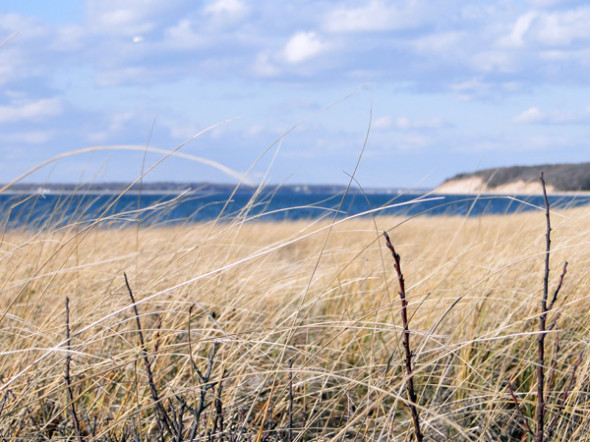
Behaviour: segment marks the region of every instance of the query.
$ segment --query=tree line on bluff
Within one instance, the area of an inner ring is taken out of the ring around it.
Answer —
[[[487,184],[488,188],[495,188],[505,184],[521,181],[526,183],[538,181],[540,171],[543,171],[547,184],[553,186],[554,190],[561,191],[575,191],[590,190],[590,162],[585,163],[567,164],[549,164],[533,166],[517,166],[497,168],[485,169],[470,173],[461,173],[445,181],[445,182],[476,177],[480,178]]]

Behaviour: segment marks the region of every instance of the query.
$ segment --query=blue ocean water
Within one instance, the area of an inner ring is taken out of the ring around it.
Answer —
[[[507,214],[538,209],[544,207],[543,197],[539,196],[502,196],[446,195],[374,193],[369,194],[351,193],[346,196],[323,193],[302,193],[280,190],[271,192],[263,192],[254,198],[252,191],[239,191],[232,196],[228,193],[195,193],[178,196],[170,194],[145,194],[140,197],[136,194],[117,195],[113,194],[0,194],[0,223],[8,228],[53,228],[76,224],[83,225],[97,221],[101,226],[119,226],[128,224],[161,225],[203,222],[217,219],[222,222],[237,220],[255,220],[276,221],[327,218],[352,216],[391,215],[411,216],[420,214],[426,216],[440,215],[477,216],[488,214]],[[552,208],[564,208],[590,204],[590,196],[549,196]]]

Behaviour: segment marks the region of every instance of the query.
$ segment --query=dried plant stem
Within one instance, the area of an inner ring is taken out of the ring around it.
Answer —
[[[529,425],[520,407],[517,399],[515,395],[511,384],[510,381],[507,381],[507,386],[510,394],[514,402],[525,427],[531,436],[535,436]]]
[[[544,438],[544,421],[545,409],[544,386],[544,368],[545,350],[544,345],[546,333],[546,327],[548,291],[548,283],[550,268],[550,261],[551,239],[550,206],[547,196],[543,172],[540,172],[540,179],[542,187],[545,206],[546,224],[546,247],[543,286],[543,294],[541,306],[541,314],[539,320],[538,351],[537,374],[537,408],[536,412],[537,432],[534,438],[535,442],[542,442]]]
[[[583,355],[584,354],[580,353],[576,362],[573,368],[571,376],[568,384],[562,395],[560,404],[560,408],[564,406],[573,385],[575,378],[576,372],[583,360]],[[560,417],[559,413],[558,415],[554,416],[553,420],[550,425],[548,433],[547,440],[550,440],[554,432]]]
[[[548,307],[548,311],[552,309],[557,299],[559,293],[563,284],[564,278],[567,272],[568,261],[567,263],[567,260],[564,264],[563,268],[562,273],[560,276],[559,282],[557,286],[552,299]]]
[[[193,368],[198,374],[200,381],[200,392],[198,406],[193,412],[194,420],[190,435],[190,440],[193,440],[197,435],[202,413],[212,404],[207,401],[207,392],[215,387],[217,382],[211,382],[211,376],[215,358],[218,350],[218,346],[217,342],[213,342],[213,347],[209,355],[207,368],[204,374],[200,369],[199,369],[192,356],[192,352],[191,350],[190,358]],[[227,374],[226,370],[224,371],[221,382]],[[219,400],[221,400],[221,390],[218,390],[219,396]],[[221,401],[218,405],[222,406]],[[190,332],[189,334],[189,340],[190,338]]]
[[[574,379],[575,381],[575,376],[576,372],[583,360],[583,356],[582,353],[580,353],[577,360],[576,364],[574,366],[570,380],[562,396],[562,406],[565,402],[573,385]]]
[[[158,417],[158,423],[162,437],[165,428],[170,434],[173,434],[171,427],[173,425],[160,400],[158,391],[154,381],[153,373],[151,367],[141,325],[139,314],[134,296],[127,277],[126,273],[124,273],[125,283],[132,302],[132,306],[135,314],[137,329],[141,347],[141,352],[146,372],[147,373],[149,386],[152,397],[155,404]]]
[[[409,335],[410,335],[408,323],[406,294],[405,291],[405,282],[400,263],[400,256],[396,251],[390,240],[389,236],[387,232],[383,232],[386,242],[387,247],[391,251],[394,261],[394,267],[397,274],[400,289],[399,293],[402,307],[401,312],[403,327],[403,344],[405,352],[405,362],[407,379],[406,384],[409,400],[409,407],[411,412],[416,438],[419,442],[423,441],[423,436],[421,432],[418,412],[416,406],[417,399],[414,388],[412,364],[411,360],[412,356],[410,348]]]
[[[82,434],[81,436],[80,426],[75,407],[74,398],[72,389],[71,384],[70,372],[71,358],[71,342],[70,337],[69,314],[69,297],[66,297],[65,303],[66,313],[66,349],[67,353],[66,357],[65,376],[66,385],[67,387],[68,399],[70,403],[70,408],[72,419],[73,421],[77,439],[82,442]]]
[[[223,404],[222,396],[223,386],[223,381],[229,373],[228,371],[224,369],[220,380],[217,384],[217,389],[214,401],[215,413],[214,425],[213,429],[213,433],[219,435],[220,440],[223,440],[224,434],[224,427]]]
[[[289,420],[288,441],[291,442],[293,441],[293,404],[294,400],[293,391],[293,361],[291,358],[289,361],[289,409],[288,407]]]

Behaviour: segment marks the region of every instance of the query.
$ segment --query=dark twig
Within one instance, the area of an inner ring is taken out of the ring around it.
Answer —
[[[545,350],[544,345],[546,333],[546,327],[548,291],[548,283],[550,268],[549,266],[550,260],[551,241],[550,236],[551,229],[550,216],[550,207],[547,196],[543,172],[540,172],[540,179],[542,187],[545,206],[546,224],[546,247],[543,286],[543,295],[541,305],[541,314],[539,320],[538,351],[537,376],[537,408],[536,412],[537,432],[534,438],[535,442],[543,442],[544,434],[545,400],[544,393],[544,368]]]
[[[181,406],[177,416],[175,417],[176,423],[176,437],[174,438],[175,442],[181,442],[183,439],[182,440],[184,412],[187,406],[185,402],[181,400],[178,401],[181,403]]]
[[[83,440],[80,429],[80,424],[76,412],[73,393],[71,385],[70,371],[71,357],[71,344],[70,337],[69,314],[69,299],[67,296],[65,300],[66,316],[66,356],[65,379],[67,388],[68,398],[70,405],[71,416],[73,421],[77,439],[81,442]]]
[[[410,333],[408,324],[406,295],[405,290],[405,282],[403,274],[401,270],[400,261],[400,255],[395,250],[391,242],[388,234],[384,230],[383,234],[385,238],[387,247],[391,251],[394,261],[394,267],[397,274],[400,289],[399,293],[401,300],[402,309],[401,311],[403,326],[403,344],[405,352],[405,361],[407,380],[406,385],[409,398],[409,406],[411,411],[416,438],[420,442],[424,439],[421,432],[418,412],[416,406],[417,398],[414,390],[413,373],[411,360],[412,356],[410,346],[409,337]]]
[[[138,310],[135,299],[126,274],[125,272],[124,275],[125,283],[132,302],[132,306],[135,314],[137,329],[141,347],[141,352],[148,379],[149,386],[152,398],[155,404],[158,417],[158,424],[162,435],[165,428],[169,434],[173,434],[172,428],[174,424],[171,421],[159,397],[159,394],[155,384],[150,362],[143,334]]]
[[[157,315],[156,335],[155,336],[154,351],[153,349],[154,354],[154,358],[152,359],[152,363],[154,359],[155,361],[155,354],[157,354],[161,343],[160,340],[161,336],[162,322],[162,317],[161,315]]]
[[[563,267],[562,273],[560,277],[559,282],[557,286],[552,299],[548,307],[548,311],[552,309],[557,299],[557,297],[561,289],[564,280],[565,274],[566,276],[568,263],[566,260]]]
[[[217,389],[214,402],[215,412],[216,412],[214,422],[213,433],[219,432],[219,439],[223,440],[224,425],[223,410],[222,391],[223,393],[223,381],[229,373],[229,371],[224,369],[222,375],[221,379],[217,385]]]
[[[574,381],[576,372],[582,361],[582,353],[580,353],[577,360],[576,364],[574,366],[570,380],[562,396],[562,405],[564,404],[567,399],[568,396]]]
[[[211,382],[210,379],[215,357],[216,357],[218,346],[217,342],[214,342],[212,350],[208,358],[208,365],[205,374],[203,374],[196,364],[191,354],[190,358],[193,366],[199,377],[201,385],[200,388],[200,394],[198,406],[193,413],[194,417],[194,421],[189,440],[195,439],[200,422],[201,415],[211,404],[210,402],[206,402],[206,397],[209,390],[214,388],[217,382]]]
[[[293,442],[293,405],[294,401],[293,390],[293,373],[292,369],[293,365],[293,361],[291,358],[289,361],[289,406],[288,411],[289,417],[289,421],[288,438],[289,442]]]
[[[534,436],[534,434],[529,425],[520,407],[516,396],[515,395],[512,387],[510,381],[507,381],[507,386],[510,394],[514,402],[525,427],[530,434],[530,435]]]
[[[557,312],[557,313],[554,318],[550,326],[549,325],[548,331],[552,331],[555,327],[557,324],[557,322],[561,315],[561,312]]]
[[[560,403],[560,407],[563,407],[571,390],[573,383],[575,379],[575,375],[577,370],[581,364],[583,359],[582,353],[580,353],[576,362],[573,368],[571,376],[567,386],[562,395]],[[548,432],[547,440],[550,440],[559,420],[560,414],[557,414],[553,419]]]
[[[2,402],[0,406],[0,416],[1,416],[7,401],[9,395],[12,395],[14,399],[14,397],[15,397],[11,390],[7,390],[3,398]]]

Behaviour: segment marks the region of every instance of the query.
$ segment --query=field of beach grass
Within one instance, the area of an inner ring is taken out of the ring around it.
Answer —
[[[482,217],[364,218],[337,221],[249,222],[205,223],[172,227],[68,228],[5,232],[1,238],[0,355],[0,434],[3,440],[176,440],[401,441],[415,438],[408,396],[398,277],[381,232],[387,231],[400,258],[406,288],[416,407],[424,440],[531,440],[536,429],[538,333],[543,288],[546,224],[543,210],[520,214]],[[552,212],[550,299],[558,284],[565,260],[570,264],[553,308],[548,314],[545,357],[545,440],[583,440],[590,431],[590,351],[589,346],[590,208]]]

